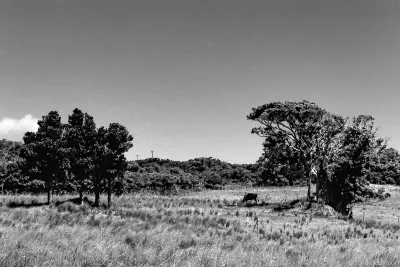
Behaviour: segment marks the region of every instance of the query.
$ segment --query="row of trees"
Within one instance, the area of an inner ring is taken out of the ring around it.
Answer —
[[[117,123],[111,123],[108,128],[102,127],[97,129],[93,117],[75,108],[68,119],[68,124],[63,124],[57,111],[51,111],[38,122],[39,127],[37,132],[27,132],[23,138],[24,144],[20,154],[22,161],[22,169],[24,173],[32,181],[44,181],[48,196],[48,204],[51,200],[51,196],[55,189],[60,190],[64,188],[73,188],[83,197],[84,192],[93,192],[95,196],[95,205],[99,205],[100,193],[106,190],[108,194],[108,202],[110,206],[112,188],[119,177],[123,176],[127,165],[124,154],[132,147],[133,138],[125,127]]]
[[[258,122],[261,126],[253,128],[252,132],[264,138],[264,152],[259,161],[269,172],[298,173],[297,177],[306,177],[308,186],[308,198],[310,198],[312,178],[315,173],[316,193],[317,199],[321,197],[330,205],[342,213],[347,213],[353,203],[363,200],[372,194],[371,190],[367,187],[368,181],[381,163],[375,164],[384,152],[393,153],[393,151],[385,150],[387,141],[377,136],[377,129],[374,125],[374,119],[370,116],[361,115],[350,119],[330,113],[313,103],[307,101],[297,102],[288,102],[274,102],[254,108],[248,119]]]
[[[220,189],[229,184],[268,186],[301,185],[309,185],[308,198],[311,194],[311,182],[316,184],[316,195],[341,212],[346,213],[352,204],[374,194],[367,187],[368,182],[400,184],[400,154],[394,149],[386,147],[386,141],[379,137],[372,117],[363,115],[352,118],[347,118],[327,112],[314,103],[303,101],[301,102],[274,102],[254,108],[248,119],[258,122],[261,126],[253,128],[252,132],[264,138],[263,154],[255,164],[231,164],[212,158],[199,158],[181,162],[172,160],[150,159],[127,162],[124,155],[132,146],[132,137],[122,125],[112,122],[108,128],[97,128],[92,117],[76,108],[70,116],[66,124],[61,123],[61,119],[57,111],[52,111],[38,122],[39,128],[36,133],[26,133],[22,143],[0,140],[0,183],[2,187],[9,186],[31,192],[47,191],[49,203],[53,191],[79,192],[81,199],[86,191],[95,194],[95,205],[99,204],[100,193],[107,191],[109,203],[112,193],[134,192],[140,190],[166,191],[177,186],[186,189],[200,188]]]
[[[279,151],[279,153],[273,153],[267,162],[263,155],[256,164],[232,164],[213,158],[198,158],[185,161],[175,161],[167,159],[152,158],[128,162],[124,175],[115,179],[112,188],[114,193],[118,194],[142,191],[153,191],[165,193],[175,192],[180,189],[200,190],[205,189],[220,189],[232,184],[241,185],[272,186],[301,185],[307,185],[307,175],[303,166],[298,161],[296,155],[289,152]],[[15,190],[29,192],[46,192],[45,183],[40,180],[36,180],[24,175],[19,167],[24,165],[18,163],[24,160],[20,157],[20,151],[24,147],[23,143],[0,140],[0,182],[1,188],[11,192]],[[374,156],[365,167],[367,171],[366,179],[370,182],[378,184],[400,184],[400,159],[399,154],[394,148],[383,149],[381,153]],[[65,179],[62,171],[60,177],[54,181],[54,189],[56,193],[62,191],[72,193],[80,192],[82,198],[83,192],[94,191],[90,177],[83,180],[78,179],[79,175],[72,175],[72,170],[69,175],[74,179]],[[313,183],[317,182],[313,177]]]

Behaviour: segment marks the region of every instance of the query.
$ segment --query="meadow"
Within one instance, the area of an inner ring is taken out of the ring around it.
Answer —
[[[389,199],[359,205],[354,208],[354,220],[350,221],[325,208],[315,206],[309,211],[300,202],[287,209],[283,208],[293,200],[303,198],[306,194],[306,188],[286,187],[221,190],[193,192],[178,196],[162,196],[150,194],[139,194],[115,196],[111,208],[93,208],[86,204],[77,205],[67,200],[77,196],[54,196],[55,203],[49,206],[41,204],[46,202],[46,196],[14,195],[0,195],[0,266],[186,266],[400,266],[399,218],[400,188],[394,187],[386,188],[392,194]],[[245,205],[239,202],[245,192],[254,192],[259,194],[260,201],[258,205],[251,204]],[[107,203],[103,195],[101,201]]]

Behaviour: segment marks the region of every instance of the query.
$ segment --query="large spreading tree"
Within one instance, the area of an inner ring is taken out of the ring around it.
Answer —
[[[274,171],[290,170],[287,165],[292,163],[294,168],[291,172],[296,171],[296,163],[301,162],[308,178],[308,193],[306,197],[310,198],[311,192],[312,173],[316,174],[315,180],[317,198],[321,195],[326,202],[340,212],[347,214],[352,204],[371,196],[371,191],[367,187],[368,172],[366,166],[371,163],[371,159],[379,157],[387,142],[377,136],[377,130],[374,126],[374,119],[370,116],[360,115],[350,120],[323,110],[315,104],[307,101],[297,102],[290,102],[275,102],[254,108],[248,119],[259,122],[261,126],[253,128],[252,132],[264,138],[264,152],[262,161]]]
[[[312,173],[317,171],[317,195],[318,195],[321,176],[324,171],[324,162],[328,153],[333,148],[334,140],[342,130],[345,124],[346,119],[336,115],[329,113],[312,102],[304,101],[299,102],[293,101],[287,101],[285,102],[275,102],[263,105],[252,109],[252,113],[246,117],[249,119],[258,122],[261,126],[252,128],[252,133],[256,134],[264,138],[264,155],[269,156],[264,159],[268,162],[271,157],[284,151],[297,155],[299,161],[303,166],[307,178],[308,192],[307,197],[310,198],[311,192]]]

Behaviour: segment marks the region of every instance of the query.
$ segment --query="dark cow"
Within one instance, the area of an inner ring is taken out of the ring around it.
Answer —
[[[349,220],[353,220],[354,219],[353,215],[353,211],[350,211],[348,217]]]
[[[381,196],[380,195],[380,200],[384,200],[392,196],[391,195],[390,193],[387,193],[385,194]]]
[[[246,202],[247,205],[247,201],[253,200],[257,203],[258,203],[257,196],[257,194],[251,193],[246,193],[242,201],[243,202],[241,203]]]

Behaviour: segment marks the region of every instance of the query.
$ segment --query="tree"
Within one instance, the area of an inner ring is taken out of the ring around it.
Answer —
[[[17,188],[23,185],[18,184],[21,179],[21,175],[20,167],[22,160],[19,155],[23,145],[22,143],[18,142],[9,141],[3,138],[0,142],[0,178],[1,192],[4,193],[4,187],[11,189],[12,187]]]
[[[312,170],[317,169],[323,173],[324,171],[324,162],[329,151],[333,149],[334,139],[343,129],[346,119],[336,115],[331,114],[321,108],[314,103],[306,101],[296,102],[287,102],[275,102],[263,105],[252,109],[252,113],[246,117],[247,119],[255,121],[263,125],[252,129],[253,133],[265,138],[263,145],[265,151],[264,155],[272,155],[277,151],[290,151],[297,154],[306,174],[308,177],[308,192],[307,197],[310,198],[311,192],[311,174]],[[317,179],[317,196],[319,189],[319,184],[320,176]]]
[[[93,163],[92,152],[96,143],[95,136],[96,138],[96,126],[92,116],[89,115],[76,108],[73,111],[72,115],[69,116],[68,123],[66,126],[65,142],[66,148],[68,152],[69,170],[68,178],[72,181],[77,188],[81,199],[83,198],[83,193],[87,190],[90,185],[91,181],[89,178],[93,169]]]
[[[304,181],[307,176],[303,165],[300,160],[299,154],[297,151],[293,151],[291,148],[285,147],[282,149],[275,149],[274,147],[270,147],[265,149],[263,154],[257,162],[259,166],[258,171],[261,180],[260,182],[265,185],[282,186],[287,185],[291,186],[295,184],[304,184]]]
[[[25,172],[33,178],[44,181],[45,183],[48,195],[48,205],[51,201],[51,195],[53,191],[53,181],[59,176],[63,169],[63,164],[64,154],[62,142],[63,132],[63,125],[61,122],[61,118],[57,111],[51,111],[48,115],[44,116],[38,122],[39,127],[36,133],[32,132],[28,132],[24,135],[23,139],[25,146],[20,155],[25,159]]]
[[[104,189],[104,181],[106,174],[106,169],[107,171],[106,165],[107,161],[106,154],[107,150],[106,149],[106,139],[105,141],[106,130],[104,127],[100,127],[96,132],[94,150],[92,151],[93,165],[93,175],[91,178],[93,185],[94,192],[95,198],[94,206],[98,206],[100,203],[100,194],[103,187]]]
[[[132,142],[133,138],[125,127],[117,123],[111,123],[107,129],[103,127],[99,128],[97,133],[94,159],[95,157],[95,176],[94,180],[95,196],[95,205],[99,205],[100,190],[106,186],[108,195],[108,206],[111,207],[111,196],[113,185],[118,177],[122,177],[127,167],[126,158],[124,154],[126,152],[133,146]]]
[[[373,154],[369,159],[369,161],[366,167],[368,171],[367,178],[369,182],[376,184],[400,184],[400,155],[398,151],[393,148],[386,148],[380,153]]]
[[[377,137],[377,130],[374,126],[374,119],[370,116],[361,115],[354,118],[351,121],[345,128],[339,139],[336,140],[338,149],[329,155],[327,174],[327,178],[323,181],[321,190],[324,197],[328,204],[343,214],[347,214],[351,208],[352,204],[363,201],[367,198],[373,196],[372,190],[368,188],[368,184],[367,180],[369,159],[382,152],[386,145],[386,140]]]

